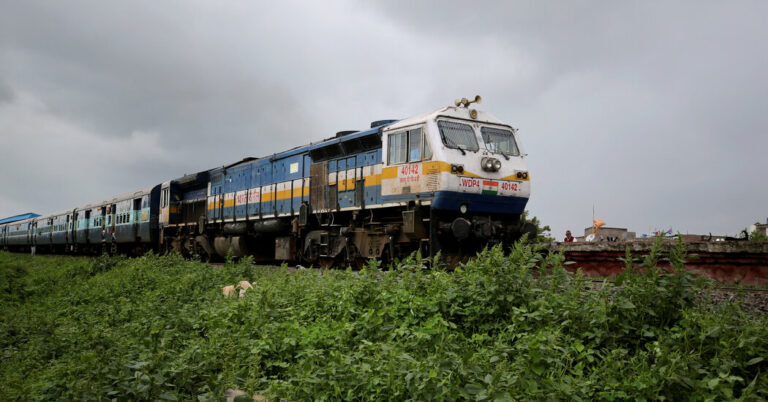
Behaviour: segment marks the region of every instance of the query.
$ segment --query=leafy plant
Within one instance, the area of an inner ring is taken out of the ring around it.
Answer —
[[[761,242],[768,241],[768,234],[766,234],[765,230],[759,230],[755,230],[749,234],[749,239],[750,241]]]
[[[562,254],[542,255],[536,245],[519,242],[506,255],[500,246],[489,249],[451,271],[424,268],[429,265],[417,253],[384,272],[375,260],[361,270],[290,270],[284,267],[256,267],[251,259],[232,260],[216,268],[173,255],[157,256],[151,253],[135,259],[103,257],[97,259],[0,254],[0,358],[0,400],[219,400],[225,389],[235,388],[277,399],[417,400],[666,399],[731,399],[758,400],[768,398],[768,319],[746,315],[738,304],[704,305],[694,295],[700,285],[685,268],[685,244],[681,242],[665,253],[659,241],[646,258],[626,257],[627,272],[619,278],[619,286],[592,288],[582,275],[566,273]],[[245,280],[255,284],[241,297],[225,298],[220,288]]]
[[[547,243],[555,241],[555,239],[552,235],[550,225],[542,225],[539,219],[535,216],[528,218],[529,211],[525,210],[521,216],[521,220],[529,223],[536,227],[537,231],[537,235],[535,239],[531,239],[537,243]]]

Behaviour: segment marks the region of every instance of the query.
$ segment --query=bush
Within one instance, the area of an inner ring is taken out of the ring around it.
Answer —
[[[488,249],[454,271],[424,270],[418,255],[405,260],[393,270],[382,272],[374,262],[360,272],[304,270],[290,272],[287,268],[254,267],[250,261],[230,262],[218,268],[172,256],[91,259],[0,254],[4,294],[0,314],[0,346],[2,358],[0,399],[66,400],[218,400],[228,387],[290,400],[327,399],[388,400],[417,399],[765,399],[768,395],[766,319],[749,318],[735,305],[725,305],[713,313],[710,306],[697,305],[693,296],[695,282],[682,268],[684,243],[664,257],[656,250],[642,262],[627,257],[628,269],[617,288],[592,289],[581,275],[565,273],[562,254],[542,255],[535,246],[519,244],[506,256],[500,248]],[[220,288],[242,280],[256,282],[243,298],[223,298]],[[661,258],[669,259],[674,269],[666,274],[655,267]]]
[[[765,230],[754,230],[749,236],[749,240],[752,241],[759,242],[768,241],[768,235],[766,235]]]

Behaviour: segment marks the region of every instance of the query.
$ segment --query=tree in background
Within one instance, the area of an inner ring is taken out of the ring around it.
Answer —
[[[537,231],[537,235],[533,242],[538,243],[543,243],[554,242],[555,238],[551,236],[551,229],[549,225],[542,226],[538,218],[534,216],[530,218],[528,217],[529,211],[525,210],[523,213],[521,219],[525,222],[530,223],[536,227]]]
[[[749,240],[757,242],[762,241],[768,241],[768,235],[766,235],[765,231],[756,229],[749,236]]]

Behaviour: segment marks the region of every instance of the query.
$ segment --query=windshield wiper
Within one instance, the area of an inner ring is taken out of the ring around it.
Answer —
[[[450,138],[444,136],[443,139],[447,146],[457,149],[459,149],[462,153],[462,155],[466,155],[466,154],[465,150],[460,147],[462,146],[460,146]]]

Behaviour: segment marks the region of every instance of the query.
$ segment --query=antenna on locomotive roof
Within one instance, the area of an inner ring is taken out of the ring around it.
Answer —
[[[462,106],[466,108],[472,103],[481,103],[482,99],[480,95],[476,95],[474,100],[472,101],[468,100],[467,98],[463,98],[460,100],[455,100],[455,106],[460,107],[458,106]]]

